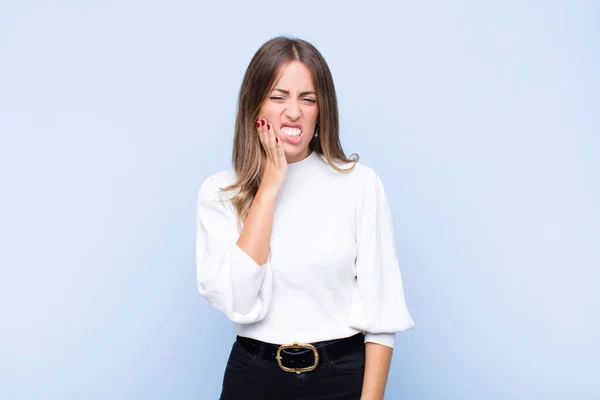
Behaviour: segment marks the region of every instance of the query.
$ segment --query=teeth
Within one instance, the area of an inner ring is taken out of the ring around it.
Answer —
[[[300,135],[302,132],[301,130],[297,128],[284,127],[280,129],[288,136],[296,137]]]

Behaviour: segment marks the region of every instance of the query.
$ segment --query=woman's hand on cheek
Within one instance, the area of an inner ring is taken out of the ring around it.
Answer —
[[[273,126],[264,118],[256,122],[256,126],[262,147],[265,153],[263,163],[263,170],[259,192],[263,195],[278,197],[286,177],[288,164],[282,142],[275,135]]]

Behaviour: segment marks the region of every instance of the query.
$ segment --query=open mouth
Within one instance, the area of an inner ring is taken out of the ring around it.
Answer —
[[[281,131],[284,135],[283,139],[290,144],[298,144],[301,140],[301,138],[303,131],[298,127],[282,126]]]
[[[281,131],[287,136],[293,138],[299,137],[302,133],[302,130],[298,128],[294,128],[285,126],[281,128]]]

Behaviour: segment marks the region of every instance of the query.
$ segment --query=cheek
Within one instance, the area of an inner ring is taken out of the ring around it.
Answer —
[[[279,119],[279,116],[284,108],[281,105],[267,102],[262,108],[260,114],[261,117],[266,119],[275,121]]]
[[[308,117],[306,118],[312,122],[316,122],[318,115],[318,109],[315,105],[305,112],[305,116]]]

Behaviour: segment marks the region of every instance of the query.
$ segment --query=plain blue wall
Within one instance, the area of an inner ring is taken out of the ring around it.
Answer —
[[[0,399],[216,399],[234,331],[232,325],[201,298],[196,289],[194,255],[196,193],[205,176],[229,167],[236,97],[246,65],[260,44],[274,36],[285,33],[309,40],[322,51],[332,70],[339,95],[343,144],[347,153],[359,152],[362,161],[380,174],[390,197],[408,304],[417,325],[416,329],[398,336],[386,399],[600,399],[600,370],[600,177],[600,6],[598,2],[438,1],[381,3],[241,1],[204,4],[196,1],[4,1],[0,6],[0,165],[2,170],[0,316]]]

